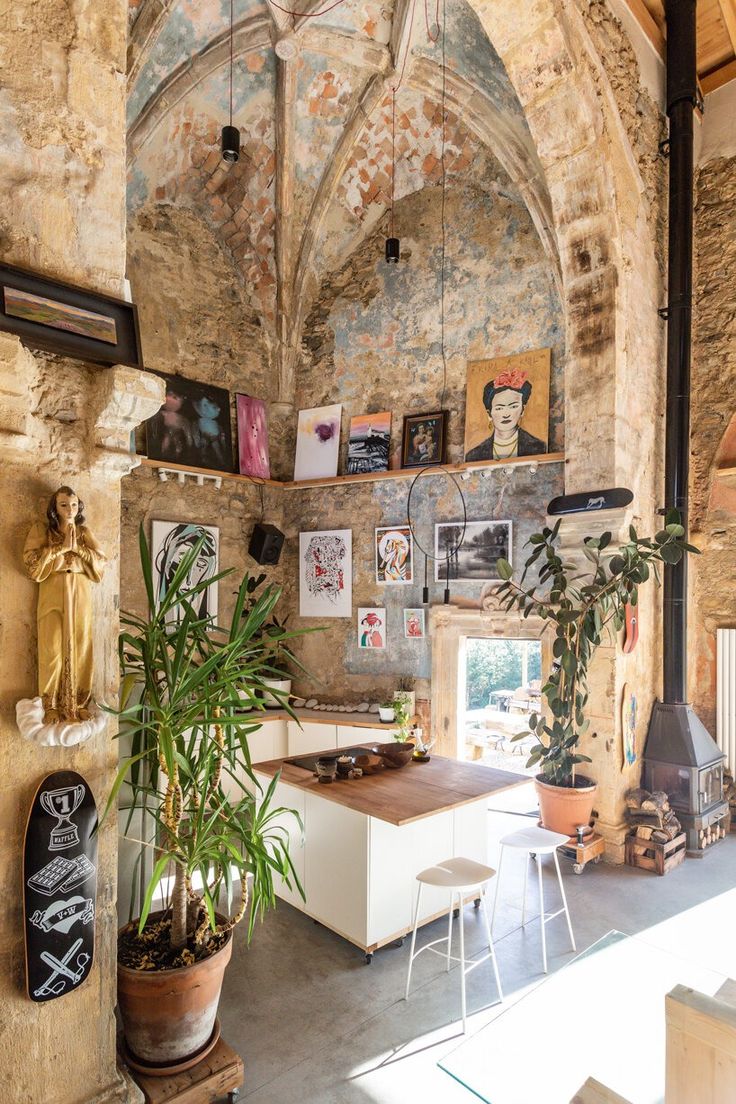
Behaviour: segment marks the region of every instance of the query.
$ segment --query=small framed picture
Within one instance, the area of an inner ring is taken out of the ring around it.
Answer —
[[[358,611],[358,646],[362,649],[386,649],[386,608],[366,608],[360,607]]]
[[[375,529],[375,549],[376,583],[391,585],[400,584],[411,584],[413,580],[413,537],[409,526],[397,526],[393,527],[380,527]]]
[[[425,629],[425,610],[422,608],[406,609],[403,611],[404,629],[404,637],[411,639],[422,639],[426,636]]]
[[[448,411],[441,411],[432,413],[404,416],[402,442],[402,467],[407,468],[444,464],[446,447],[446,430]]]
[[[444,582],[449,574],[450,581],[473,582],[500,580],[496,561],[500,558],[512,561],[512,521],[484,520],[467,522],[463,533],[463,522],[441,523],[435,525],[435,582]]]

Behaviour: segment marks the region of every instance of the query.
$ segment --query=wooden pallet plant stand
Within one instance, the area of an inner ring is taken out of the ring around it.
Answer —
[[[151,1076],[130,1070],[130,1074],[143,1092],[147,1104],[212,1104],[226,1095],[231,1104],[236,1100],[243,1082],[244,1070],[243,1061],[229,1045],[220,1039],[210,1054],[191,1068],[176,1075],[164,1076]]]
[[[682,862],[685,857],[686,843],[686,833],[681,833],[671,840],[666,842],[659,842],[652,840],[645,840],[633,835],[627,836],[625,846],[625,861],[628,865],[655,872],[659,875],[664,875]]]

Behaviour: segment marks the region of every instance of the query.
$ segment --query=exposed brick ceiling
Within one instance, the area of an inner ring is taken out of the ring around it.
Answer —
[[[230,0],[130,0],[128,111],[129,212],[151,202],[186,203],[205,216],[236,260],[261,323],[293,348],[310,294],[323,276],[343,260],[385,215],[391,196],[391,89],[396,86],[396,199],[439,182],[442,139],[442,50],[428,38],[424,5],[407,0],[348,0],[320,18],[291,18],[262,0],[234,0],[233,121],[241,130],[242,152],[238,164],[225,165],[219,154],[220,127],[228,121]],[[448,175],[471,172],[480,154],[487,169],[489,150],[494,156],[493,186],[519,190],[543,238],[550,221],[546,193],[523,113],[499,60],[466,0],[453,0],[447,5],[445,91],[445,167]],[[295,57],[283,62],[273,48],[285,36],[295,45]],[[320,10],[315,0],[301,0],[298,10]]]

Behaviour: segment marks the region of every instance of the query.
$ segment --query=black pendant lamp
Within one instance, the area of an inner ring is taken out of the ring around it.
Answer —
[[[400,240],[394,234],[394,208],[395,186],[395,169],[396,165],[395,154],[395,89],[392,89],[392,160],[391,185],[390,230],[390,236],[386,239],[385,248],[385,258],[387,263],[398,263],[400,256]]]
[[[233,125],[233,0],[230,0],[230,52],[229,75],[229,125],[222,127],[221,138],[222,158],[229,163],[238,162],[240,149],[240,136],[239,129]]]

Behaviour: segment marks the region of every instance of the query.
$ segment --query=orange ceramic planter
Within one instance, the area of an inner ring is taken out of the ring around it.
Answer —
[[[542,776],[536,776],[535,785],[539,801],[542,826],[550,830],[564,834],[569,837],[575,836],[578,826],[589,824],[591,817],[598,784],[581,777],[574,788],[552,785],[544,781]]]

